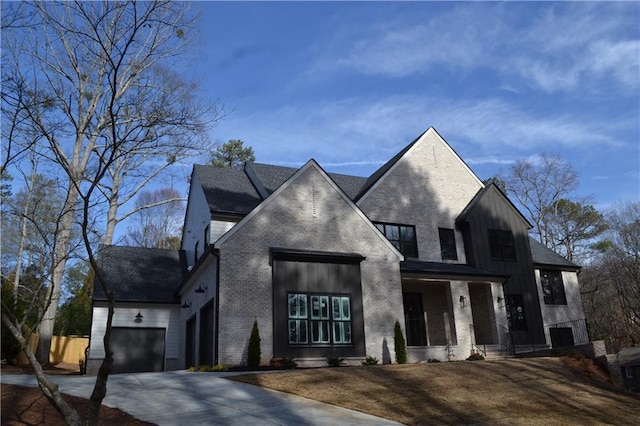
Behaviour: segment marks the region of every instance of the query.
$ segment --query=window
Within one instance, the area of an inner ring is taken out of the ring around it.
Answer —
[[[397,249],[407,258],[418,258],[415,227],[410,225],[385,224],[381,223],[376,223],[375,225],[395,247]]]
[[[442,260],[458,260],[456,246],[454,229],[444,228],[438,228],[440,243]]]
[[[545,304],[552,305],[567,305],[561,271],[540,270],[540,276],[544,299]]]
[[[207,225],[207,226],[204,231],[204,244],[205,248],[209,246],[210,242],[210,225]]]
[[[489,236],[490,254],[493,259],[498,260],[516,260],[513,236],[512,231],[489,229]]]
[[[349,296],[306,294],[295,293],[288,295],[288,314],[289,344],[296,345],[348,345],[352,344],[351,333],[351,312]]]
[[[624,365],[623,370],[624,368],[625,378],[630,379],[631,379],[634,377],[633,372],[633,370],[631,366],[625,366]]]
[[[527,331],[528,329],[525,315],[523,299],[522,295],[506,294],[505,297],[506,301],[507,313],[507,318],[509,322],[510,330],[515,331]]]

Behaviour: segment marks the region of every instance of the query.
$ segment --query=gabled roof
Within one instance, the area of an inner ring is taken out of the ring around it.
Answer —
[[[187,264],[184,250],[176,250],[118,246],[104,246],[100,248],[98,260],[102,266],[104,275],[110,287],[114,292],[116,302],[178,303],[179,299],[175,298],[175,291],[181,283],[187,272]],[[94,284],[93,301],[106,301],[107,298],[99,282],[96,277]]]
[[[360,209],[337,184],[327,172],[313,159],[311,159],[299,169],[273,192],[267,198],[267,199],[254,209],[232,228],[214,243],[214,248],[218,249],[223,244],[230,238],[264,209],[302,175],[308,170],[311,169],[319,173],[325,181],[335,189],[337,193],[349,206],[380,239],[398,258],[399,260],[403,260],[403,255],[390,243]]]
[[[534,265],[541,266],[553,266],[565,269],[577,270],[581,267],[561,256],[554,251],[548,248],[538,241],[530,237],[529,239]]]
[[[254,186],[244,171],[240,170],[210,166],[194,165],[194,172],[198,177],[202,186],[211,213],[247,214],[260,203],[262,199]]]
[[[456,219],[456,223],[465,222],[467,217],[473,210],[486,194],[492,191],[496,191],[501,197],[507,201],[512,208],[522,220],[526,224],[530,230],[532,227],[531,223],[527,219],[511,201],[503,191],[495,184],[491,183],[478,191],[474,197],[458,216]]]

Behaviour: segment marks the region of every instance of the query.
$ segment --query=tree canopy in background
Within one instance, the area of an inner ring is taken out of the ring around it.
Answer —
[[[134,2],[134,1],[58,2],[2,2],[2,9],[2,184],[6,183],[6,174],[14,178],[12,183],[19,188],[27,184],[30,176],[41,175],[56,182],[58,204],[48,219],[56,225],[48,236],[52,253],[40,274],[48,293],[45,301],[28,308],[38,312],[40,340],[37,356],[43,364],[48,362],[50,342],[65,274],[78,237],[82,243],[82,256],[87,258],[98,279],[102,274],[97,260],[99,244],[111,244],[116,225],[128,215],[119,210],[151,181],[160,177],[162,171],[185,158],[210,152],[205,130],[220,117],[217,108],[199,102],[195,84],[184,80],[178,69],[195,32],[196,22],[187,3],[164,1]],[[106,381],[113,362],[108,340],[113,314],[113,295],[106,280],[99,279],[109,300],[105,344],[106,356],[98,373],[84,421],[89,424],[97,423],[101,403],[106,391]],[[38,360],[27,348],[27,356],[33,365],[41,389],[71,424],[80,424],[80,415],[64,401],[57,388],[41,371]],[[28,336],[21,326],[29,314],[17,311],[3,293],[2,322],[25,349]]]
[[[211,164],[217,167],[234,168],[241,168],[244,162],[250,162],[255,161],[254,151],[252,147],[243,147],[243,141],[234,139],[227,142],[221,145],[218,145],[215,150],[211,152]]]

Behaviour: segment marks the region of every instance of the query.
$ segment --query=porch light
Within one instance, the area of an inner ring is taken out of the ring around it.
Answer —
[[[138,323],[142,322],[143,316],[140,311],[139,311],[135,317],[134,322]]]
[[[208,287],[206,285],[203,289],[203,286],[200,284],[198,288],[198,289],[195,290],[195,293],[201,294],[206,292],[206,291]]]
[[[190,301],[186,300],[185,301],[181,306],[181,308],[190,308],[192,304]]]
[[[504,297],[498,296],[497,298],[497,302],[500,308],[501,307],[503,306],[502,303],[504,299],[502,298]]]
[[[461,307],[465,307],[466,305],[466,297],[463,295],[461,295],[459,299]]]

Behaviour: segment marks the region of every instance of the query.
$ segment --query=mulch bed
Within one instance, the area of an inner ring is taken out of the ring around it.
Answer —
[[[0,424],[13,426],[22,425],[34,425],[61,426],[65,425],[64,418],[47,399],[38,387],[26,387],[9,384],[1,384],[1,409]],[[118,409],[107,407],[103,405],[100,412],[99,425],[131,425],[136,426],[153,425],[153,423],[143,422]],[[72,366],[59,364],[55,366],[49,366],[45,368],[46,375],[60,375],[79,374],[78,370]],[[63,394],[65,400],[82,415],[87,405],[87,399]],[[2,374],[32,374],[32,368],[28,366],[15,366],[4,364],[2,368]]]

